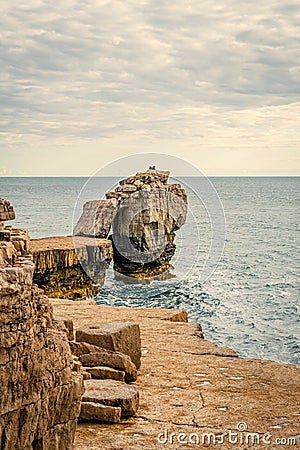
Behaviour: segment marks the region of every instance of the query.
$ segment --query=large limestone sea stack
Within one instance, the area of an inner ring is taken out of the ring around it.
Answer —
[[[84,206],[83,213],[74,230],[74,236],[85,236],[111,239],[113,246],[113,253],[114,269],[117,275],[146,279],[161,278],[170,276],[169,271],[172,266],[170,262],[176,250],[175,239],[175,232],[186,222],[187,206],[187,194],[180,184],[174,184],[168,183],[169,172],[149,169],[120,181],[115,190],[106,193],[106,200],[95,200],[87,202]]]

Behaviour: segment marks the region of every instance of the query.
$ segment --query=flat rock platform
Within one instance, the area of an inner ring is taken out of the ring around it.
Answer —
[[[120,307],[97,306],[93,301],[77,301],[54,299],[52,303],[55,315],[72,319],[76,329],[91,323],[121,321],[131,321],[139,323],[141,331],[142,349],[142,362],[136,385],[140,394],[140,408],[136,417],[122,420],[120,424],[110,425],[80,423],[77,428],[74,450],[122,450],[195,449],[199,448],[238,449],[298,448],[300,429],[299,387],[300,383],[300,368],[269,361],[241,358],[230,348],[222,348],[202,337],[201,327],[194,323],[187,323],[185,311],[160,309],[139,309]]]

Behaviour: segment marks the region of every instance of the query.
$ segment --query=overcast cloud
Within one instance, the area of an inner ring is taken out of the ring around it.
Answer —
[[[63,0],[59,3],[39,0],[1,2],[1,124],[0,173],[21,173],[36,174],[89,174],[93,163],[80,163],[83,152],[90,159],[95,158],[96,149],[101,147],[103,162],[133,151],[169,151],[187,158],[212,173],[225,174],[234,163],[238,173],[273,170],[285,169],[286,174],[293,173],[299,164],[297,155],[300,139],[299,123],[300,111],[300,9],[298,0],[266,0],[262,2],[230,0],[218,1],[211,0],[139,1]],[[66,162],[72,149],[79,155],[67,169]],[[62,173],[50,163],[53,156],[63,165]],[[212,149],[205,158],[200,149]]]

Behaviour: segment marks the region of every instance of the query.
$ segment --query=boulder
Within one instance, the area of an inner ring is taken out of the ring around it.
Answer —
[[[107,406],[97,403],[93,402],[81,402],[81,408],[80,415],[79,419],[85,421],[91,422],[110,423],[116,423],[120,422],[121,416],[121,407],[117,407]]]
[[[137,389],[135,386],[126,384],[115,380],[95,380],[93,379],[84,381],[85,391],[82,398],[82,402],[88,402],[99,403],[103,405],[121,408],[121,416],[122,418],[136,415],[139,404],[139,394]]]
[[[129,356],[119,352],[115,352],[111,351],[89,344],[85,342],[70,342],[71,351],[74,355],[78,356],[82,364],[86,367],[90,366],[93,367],[102,366],[106,366],[118,370],[125,372],[125,382],[132,382],[136,381],[137,377],[137,370],[135,364],[131,360]]]
[[[123,353],[129,356],[138,369],[141,364],[141,343],[139,326],[137,323],[127,322],[113,322],[111,323],[106,323],[92,324],[77,330],[76,333],[76,340],[79,342],[86,342],[105,349]]]

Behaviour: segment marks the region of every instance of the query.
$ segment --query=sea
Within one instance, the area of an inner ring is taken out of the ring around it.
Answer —
[[[231,347],[242,357],[258,358],[299,365],[299,266],[299,207],[300,177],[214,177],[204,180],[199,177],[180,177],[174,180],[181,183],[188,193],[189,211],[186,223],[177,233],[176,240],[177,249],[173,261],[173,278],[148,284],[129,284],[115,280],[112,266],[108,269],[105,282],[95,300],[100,304],[134,307],[147,307],[182,308],[188,312],[189,321],[201,324],[205,338],[222,346]],[[83,203],[87,200],[103,198],[104,193],[116,186],[118,179],[114,177],[100,177],[92,179],[77,177],[60,178],[0,177],[0,196],[11,201],[16,213],[14,227],[28,228],[31,238],[72,234],[73,224],[79,217]]]

